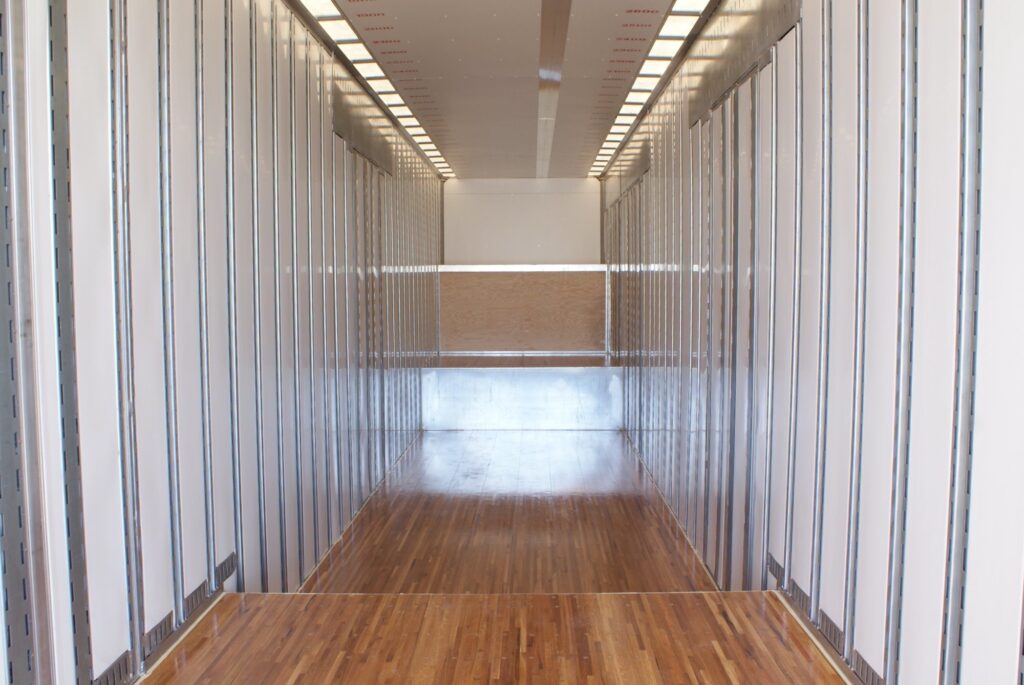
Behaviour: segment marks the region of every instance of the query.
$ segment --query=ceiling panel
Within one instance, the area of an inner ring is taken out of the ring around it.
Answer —
[[[539,99],[541,83],[542,16],[551,17],[551,0],[339,0],[338,5],[416,117],[460,178],[523,178],[545,173],[552,177],[585,177],[671,5],[671,0],[570,0],[556,0],[571,7],[568,31],[561,30],[565,44],[560,80],[545,69],[548,88],[555,87],[557,102],[549,163],[537,164],[546,154],[545,137],[538,118],[552,109],[552,98]],[[550,26],[546,51],[550,53]]]

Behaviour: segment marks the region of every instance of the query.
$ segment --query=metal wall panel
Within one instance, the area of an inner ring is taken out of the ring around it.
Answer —
[[[1012,556],[1022,545],[1013,503],[1009,415],[1014,362],[1007,347],[1017,323],[999,294],[1016,291],[1001,259],[1015,250],[1002,231],[1009,209],[1011,143],[986,157],[987,147],[1018,139],[1007,115],[1017,104],[1003,61],[1009,44],[981,42],[981,2],[883,3],[872,0],[825,0],[802,4],[800,23],[745,71],[732,62],[718,72],[754,74],[729,87],[702,77],[698,91],[677,99],[675,85],[693,83],[704,58],[734,19],[726,6],[637,125],[604,181],[605,228],[618,240],[604,246],[610,274],[621,274],[612,323],[613,356],[623,367],[626,432],[709,569],[723,586],[754,588],[770,586],[770,575],[864,682],[1007,682],[1021,677],[1024,568]],[[676,177],[665,158],[674,134],[670,110],[695,106],[687,115],[689,151],[679,151],[690,178]],[[676,255],[668,223],[678,225],[687,272],[679,288],[665,285],[658,274]],[[678,313],[689,368],[681,377],[663,373],[662,361],[675,352],[673,316]],[[687,419],[677,442],[686,456],[678,466],[663,438],[675,410]],[[1010,40],[1013,11],[999,4],[997,40]],[[1001,254],[984,251],[987,225]],[[754,12],[759,30],[780,18]],[[981,317],[975,354],[975,313],[980,300]],[[985,291],[987,262],[997,286]],[[672,195],[686,205],[677,215]],[[724,61],[741,59],[726,49]]]
[[[171,538],[177,543],[175,562],[179,564],[181,601],[201,587],[207,579],[207,568],[204,430],[200,333],[198,164],[196,25],[193,7],[179,3],[169,3],[168,88],[170,122],[169,161],[170,224],[171,273],[173,317],[171,333],[173,361],[168,367],[173,370],[174,424],[176,451],[172,456],[172,496],[178,517],[172,523],[172,530],[181,531]]]
[[[1020,389],[1024,383],[1024,368],[1019,359],[1019,342],[1024,334],[1024,313],[1016,300],[1024,288],[1019,260],[1024,236],[1020,230],[1018,169],[1024,152],[1024,138],[1020,133],[1020,113],[1024,107],[1024,93],[1019,86],[1019,68],[1010,57],[1019,48],[1019,27],[1024,19],[1024,5],[1006,0],[986,0],[984,7],[984,46],[981,91],[984,95],[981,123],[982,129],[979,262],[976,387],[971,474],[971,492],[962,632],[963,650],[960,671],[960,683],[1021,682],[1021,609],[1024,599],[1024,504],[1019,494],[1024,480],[1024,457],[1017,434],[1023,410]]]
[[[860,223],[862,194],[859,183],[862,137],[860,118],[862,95],[860,91],[861,55],[859,44],[861,28],[857,1],[831,2],[831,25],[826,27],[831,38],[829,49],[831,107],[830,116],[831,139],[827,150],[831,181],[826,209],[830,226],[827,396],[825,423],[822,522],[818,537],[821,548],[818,591],[819,621],[843,627],[846,617],[847,555],[849,530],[850,474],[854,445],[856,354],[859,323],[857,309],[863,297],[858,289],[863,261],[862,247],[864,236]],[[837,640],[836,648],[843,649],[842,640]]]
[[[293,40],[292,105],[294,109],[292,184],[294,189],[293,264],[295,281],[297,382],[296,387],[298,402],[297,425],[310,428],[298,432],[299,500],[302,508],[301,547],[303,575],[313,568],[317,560],[316,540],[317,536],[315,491],[316,484],[314,446],[312,359],[312,329],[311,276],[310,272],[311,244],[310,237],[311,215],[309,127],[309,76],[312,41],[307,30],[296,24]]]
[[[159,164],[159,85],[153,74],[157,73],[157,52],[151,48],[158,42],[157,1],[139,3],[127,18],[127,57],[135,67],[128,72],[128,105],[130,138],[128,151],[130,195],[129,202],[133,362],[140,541],[143,632],[149,633],[174,610],[174,585],[172,561],[168,468],[167,413],[164,378],[164,341],[162,259]]]
[[[902,562],[902,602],[899,647],[901,679],[905,682],[932,682],[940,679],[947,568],[948,536],[936,533],[936,522],[950,520],[957,363],[958,279],[949,277],[960,270],[960,196],[961,123],[961,52],[949,48],[959,43],[962,32],[962,2],[921,2],[917,14],[917,105],[924,114],[917,122],[916,196],[927,200],[915,202],[917,230],[913,239],[913,345],[909,392],[909,446],[897,445],[897,460],[907,459],[907,472],[914,476],[906,481],[904,522],[896,521],[896,532],[903,528],[903,546],[892,563]],[[904,496],[898,485],[896,497]]]
[[[58,264],[75,297],[61,297],[61,315],[74,322],[75,355],[86,360],[73,379],[90,394],[77,417],[70,402],[58,418],[81,432],[81,483],[74,469],[65,471],[70,523],[84,515],[84,540],[71,539],[75,579],[89,584],[67,600],[85,628],[69,663],[81,681],[125,682],[142,672],[167,639],[223,585],[247,591],[296,590],[422,429],[419,368],[436,360],[436,277],[441,225],[441,180],[397,128],[379,129],[400,164],[388,174],[354,153],[333,134],[335,97],[362,102],[357,117],[382,114],[336,59],[336,45],[321,45],[285,4],[276,0],[145,0],[140,4],[108,0],[75,4],[71,18],[70,144],[73,243],[59,253],[74,255],[74,265]],[[355,353],[364,376],[356,387],[349,382]],[[64,36],[57,20],[50,40]],[[84,507],[72,495],[81,485]],[[348,209],[359,206],[359,223]]]
[[[263,589],[265,562],[263,545],[264,513],[261,509],[259,460],[259,422],[262,417],[257,415],[257,337],[254,235],[254,175],[252,101],[252,42],[249,37],[252,26],[252,0],[231,0],[231,34],[232,104],[231,172],[233,182],[229,240],[231,244],[233,301],[234,391],[236,418],[235,452],[236,466],[235,478],[241,523],[238,527],[242,573],[240,589]]]
[[[273,57],[276,46],[272,41],[274,22],[272,0],[253,0],[253,64],[254,68],[253,119],[255,126],[252,140],[254,157],[256,161],[254,246],[256,265],[254,272],[259,333],[258,338],[258,366],[259,466],[262,476],[259,493],[264,522],[263,545],[265,549],[267,591],[283,590],[283,551],[281,497],[281,446],[278,399],[278,344],[277,259],[275,187],[275,155],[274,124],[276,113],[276,100]]]
[[[815,564],[815,538],[820,504],[818,495],[821,473],[821,423],[819,419],[821,371],[825,351],[822,347],[821,333],[827,321],[822,312],[823,295],[827,313],[827,294],[823,292],[823,277],[827,277],[828,264],[823,259],[823,249],[827,244],[826,227],[823,221],[824,115],[823,42],[824,36],[823,21],[824,3],[820,0],[808,0],[803,6],[800,38],[798,104],[800,108],[799,140],[798,241],[798,283],[794,369],[794,399],[791,488],[790,539],[788,570],[790,594],[806,613],[811,612],[811,594],[816,588],[812,570]]]
[[[855,548],[851,556],[853,593],[847,611],[847,656],[863,674],[862,662],[877,674],[884,672],[888,584],[890,516],[896,417],[898,308],[900,288],[901,204],[901,74],[889,65],[901,63],[901,8],[893,3],[872,1],[868,5],[868,75],[867,163],[870,171],[866,188],[867,216],[867,240],[862,415],[859,469],[855,474],[854,522]]]
[[[712,110],[710,124],[709,186],[708,191],[709,262],[708,269],[709,295],[708,377],[709,381],[705,494],[704,511],[704,557],[717,581],[721,582],[719,525],[720,521],[721,499],[722,454],[725,441],[726,380],[725,337],[725,294],[724,279],[727,223],[725,190],[727,185],[725,157],[728,138],[726,131],[726,106],[723,104]]]
[[[231,329],[228,304],[227,175],[227,105],[225,87],[228,64],[225,41],[226,21],[226,3],[207,0],[202,5],[202,57],[204,182],[205,284],[206,341],[208,378],[208,445],[212,462],[215,545],[215,559],[218,564],[229,558],[236,550],[232,453],[233,439],[229,338]]]
[[[792,454],[794,334],[796,324],[797,264],[799,237],[797,230],[798,194],[798,119],[799,41],[798,30],[793,30],[777,46],[776,97],[776,169],[775,200],[776,206],[774,315],[772,411],[771,480],[769,484],[768,539],[768,554],[786,571],[787,550]],[[780,584],[787,582],[785,577],[775,577]]]
[[[750,452],[753,444],[752,423],[754,371],[755,262],[756,162],[755,136],[756,114],[755,106],[756,76],[752,75],[738,86],[735,97],[736,135],[735,156],[735,303],[734,426],[730,504],[726,513],[731,522],[730,533],[733,544],[733,555],[728,586],[734,590],[749,587],[756,568],[751,551],[754,530],[750,514],[756,500],[752,491],[756,461]]]
[[[315,533],[314,560],[318,561],[328,545],[328,498],[326,396],[323,374],[325,347],[323,268],[324,260],[324,212],[322,94],[322,51],[316,50],[309,55],[307,78],[308,191],[310,200],[309,213],[309,258],[307,276],[309,286],[310,362],[309,374],[311,386],[312,452],[311,472],[313,479],[314,529]]]
[[[768,584],[767,569],[767,508],[771,469],[770,448],[772,439],[771,404],[773,381],[775,224],[774,180],[775,176],[774,148],[775,115],[774,98],[775,64],[774,60],[758,70],[756,77],[756,118],[755,141],[756,150],[754,236],[753,361],[751,435],[752,444],[750,458],[752,485],[750,489],[751,523],[751,542],[749,549],[753,571],[748,588],[766,588]]]
[[[92,670],[95,677],[120,661],[130,646],[123,494],[114,484],[122,482],[118,374],[114,243],[113,178],[113,156],[111,92],[110,8],[104,0],[85,0],[68,4],[68,79],[70,144],[76,152],[70,156],[72,269],[80,277],[74,279],[75,331],[78,360],[77,373],[80,451],[86,564]]]
[[[285,514],[284,521],[286,588],[293,591],[302,583],[305,567],[301,560],[303,519],[299,486],[299,437],[297,376],[296,309],[293,226],[295,218],[295,192],[292,180],[294,157],[292,86],[293,35],[295,20],[292,14],[277,8],[276,59],[275,71],[277,93],[275,98],[277,167],[276,192],[278,211],[276,252],[277,294],[279,305],[278,332],[280,383],[281,437],[281,482],[284,490],[280,497]]]

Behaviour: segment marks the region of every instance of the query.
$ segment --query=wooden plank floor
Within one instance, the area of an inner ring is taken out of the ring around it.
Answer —
[[[462,431],[426,433],[419,454],[402,462],[402,467],[365,506],[344,538],[304,586],[310,592],[369,593],[574,593],[714,590],[713,583],[619,433],[595,431]]]
[[[663,683],[789,685],[841,683],[840,677],[774,593],[717,593],[705,570],[620,436],[612,432],[491,432],[427,433],[417,450],[403,459],[307,585],[312,594],[284,595],[229,594],[223,597],[149,675],[147,684],[184,683],[387,683],[448,685],[454,683],[567,683],[642,685]]]
[[[829,684],[843,682],[774,595],[759,593],[683,593],[679,594],[531,595],[227,595],[148,678],[147,684],[366,683],[435,684],[472,683],[574,683],[640,685],[667,683],[735,683],[763,685]]]

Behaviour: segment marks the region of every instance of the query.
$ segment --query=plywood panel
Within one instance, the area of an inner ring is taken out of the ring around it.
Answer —
[[[603,351],[605,327],[605,273],[601,271],[577,272],[468,272],[446,271],[440,274],[441,310],[441,349],[447,351]]]
[[[155,685],[236,678],[247,682],[264,678],[280,681],[306,676],[319,681],[374,682],[393,677],[400,682],[469,682],[483,677],[490,681],[643,683],[690,682],[694,672],[707,682],[790,683],[794,685],[837,685],[843,681],[774,594],[683,594],[636,596],[608,595],[452,597],[448,596],[299,596],[233,595],[226,597],[149,679]],[[528,634],[536,638],[520,645],[515,637]]]

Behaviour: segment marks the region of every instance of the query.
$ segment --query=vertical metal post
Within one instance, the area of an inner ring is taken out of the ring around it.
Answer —
[[[959,251],[956,392],[951,499],[952,511],[948,532],[949,546],[945,597],[943,683],[951,683],[958,677],[962,626],[970,485],[975,376],[975,335],[977,327],[978,254],[981,123],[981,74],[982,70],[981,29],[982,0],[962,0],[961,87],[960,247]]]
[[[258,104],[259,86],[257,74],[257,0],[250,0],[248,29],[249,67],[250,162],[251,208],[252,215],[251,236],[253,249],[252,278],[253,298],[252,302],[254,331],[252,342],[255,362],[254,381],[256,424],[255,434],[258,520],[258,535],[260,562],[261,589],[265,592],[269,590],[269,578],[268,574],[265,469],[265,435],[263,406],[262,303],[260,284],[260,272],[262,255],[259,230],[260,220],[259,202],[258,125]]]
[[[295,39],[296,19],[292,15],[289,19],[289,52],[291,59],[289,72],[290,168],[290,179],[294,185],[290,194],[291,242],[292,315],[292,368],[295,375],[294,382],[293,407],[296,424],[300,421],[301,414],[299,374],[299,345],[298,320],[299,316],[298,295],[298,267],[296,242],[297,234],[297,210],[296,191],[294,184],[297,169],[295,158],[295,99],[296,43]],[[298,580],[300,584],[305,578],[304,526],[302,448],[299,426],[295,425],[295,441],[296,506],[297,522],[297,542],[299,574]]]
[[[832,161],[832,0],[822,0],[822,179],[820,200],[821,214],[820,276],[819,287],[820,299],[818,348],[819,352],[815,434],[815,459],[811,570],[809,593],[810,601],[810,617],[816,621],[819,611],[821,575],[821,562],[825,489],[825,462],[827,411],[829,387],[829,337],[831,305]]]
[[[216,572],[217,563],[214,506],[214,479],[209,376],[209,337],[207,252],[205,174],[205,79],[203,41],[204,35],[204,12],[205,0],[194,0],[195,23],[194,48],[196,76],[197,174],[197,206],[200,337],[201,404],[203,451],[202,460],[204,479],[204,500],[206,527],[207,580],[210,591],[218,590],[220,584]]]
[[[803,113],[804,91],[803,85],[804,45],[802,25],[794,27],[796,43],[796,107],[795,201],[794,274],[792,294],[793,330],[790,354],[790,364],[789,419],[787,453],[787,484],[786,523],[783,566],[784,570],[783,588],[788,591],[792,588],[792,563],[793,523],[795,503],[795,455],[798,397],[798,363],[800,336],[800,294],[803,287],[801,269],[802,258],[803,214],[802,206],[803,188],[804,117]]]
[[[291,589],[288,582],[287,506],[284,459],[285,451],[282,378],[281,329],[281,309],[280,286],[281,272],[280,235],[280,190],[279,119],[277,99],[279,95],[278,70],[278,51],[279,3],[273,2],[272,6],[271,23],[271,90],[273,94],[272,120],[273,210],[273,288],[275,321],[274,332],[275,366],[275,387],[277,434],[278,519],[280,538],[281,586],[284,591]]]
[[[76,680],[80,683],[90,683],[92,672],[84,528],[83,497],[81,483],[82,469],[78,423],[77,359],[74,323],[74,270],[72,256],[73,249],[70,201],[68,55],[67,0],[50,0],[50,87],[52,148],[50,161],[53,171],[54,214],[52,227],[55,245],[54,264],[57,276],[58,362],[60,391],[63,477],[67,517],[66,528],[69,556],[73,621],[74,627],[74,657]]]
[[[129,637],[132,673],[139,673],[142,656],[142,633],[144,626],[143,586],[139,510],[138,472],[134,398],[133,308],[131,286],[132,269],[128,195],[129,191],[127,41],[126,0],[116,0],[112,3],[110,16],[111,26],[111,118],[113,125],[113,147],[111,177],[113,181],[114,252],[118,359],[119,441],[121,456],[126,566],[126,586],[129,621]]]
[[[241,475],[238,415],[238,363],[236,269],[235,248],[235,187],[234,93],[234,0],[225,0],[225,15],[226,127],[226,213],[228,273],[228,301],[230,400],[231,446],[236,557],[237,561],[236,586],[237,591],[245,591],[244,524],[241,501]]]
[[[160,195],[162,262],[162,290],[164,333],[164,369],[167,410],[167,422],[172,552],[172,561],[174,581],[174,600],[176,624],[180,624],[185,617],[182,577],[182,537],[180,527],[180,474],[178,456],[177,431],[173,272],[173,213],[171,195],[171,183],[170,66],[169,44],[170,40],[170,0],[158,0],[158,47],[159,59]]]
[[[771,49],[771,142],[771,163],[770,212],[771,222],[769,298],[770,308],[768,325],[767,356],[768,361],[766,411],[766,453],[764,467],[764,482],[765,492],[763,516],[762,545],[762,590],[767,589],[768,577],[767,568],[769,555],[771,498],[771,480],[775,466],[772,445],[774,434],[774,403],[775,353],[776,300],[777,296],[776,276],[778,220],[778,114],[779,110],[778,93],[778,48],[774,45]]]
[[[33,363],[34,324],[32,316],[31,237],[34,227],[29,220],[28,163],[31,141],[24,127],[29,115],[23,92],[28,90],[25,71],[16,67],[24,63],[28,40],[22,31],[25,8],[20,2],[0,1],[0,132],[0,172],[4,181],[0,186],[0,241],[8,258],[0,263],[0,284],[6,289],[7,297],[0,299],[0,312],[9,334],[0,338],[0,358],[8,368],[0,398],[0,511],[4,524],[0,533],[0,549],[3,563],[0,567],[0,590],[5,598],[0,611],[7,650],[2,669],[12,682],[53,679],[47,580],[48,570],[41,554],[46,532],[40,511],[44,506],[35,430]]]
[[[917,0],[904,0],[903,9],[901,100],[900,224],[900,242],[896,387],[895,429],[894,434],[888,562],[888,595],[886,599],[884,674],[886,682],[896,682],[898,675],[899,643],[902,613],[902,597],[909,453],[912,358],[913,354],[913,321],[917,191],[916,186],[917,136],[916,122],[917,118]]]
[[[867,217],[868,195],[867,177],[868,167],[867,141],[868,83],[868,0],[858,0],[858,30],[857,34],[858,108],[857,121],[858,143],[857,190],[857,245],[856,268],[854,373],[851,456],[846,561],[846,583],[844,598],[843,637],[843,656],[848,662],[853,659],[858,550],[859,544],[858,535],[862,460],[866,330],[867,232]],[[904,114],[904,125],[908,121]]]

